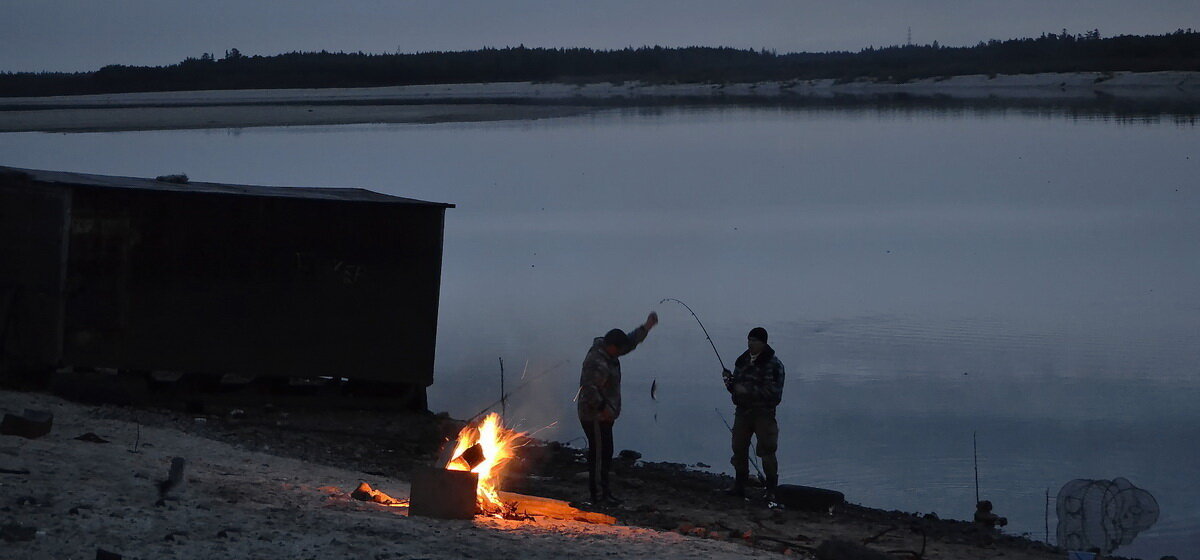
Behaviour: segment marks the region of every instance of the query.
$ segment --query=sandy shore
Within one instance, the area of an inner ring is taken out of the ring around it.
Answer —
[[[478,516],[473,521],[446,521],[407,516],[407,510],[353,500],[347,495],[362,480],[398,499],[410,496],[405,465],[427,464],[434,449],[406,446],[402,436],[412,436],[415,427],[392,413],[354,413],[245,410],[236,422],[210,403],[208,414],[199,415],[167,410],[80,404],[43,394],[0,390],[0,413],[18,413],[28,408],[53,411],[53,432],[35,440],[0,435],[0,544],[6,559],[92,559],[99,548],[131,558],[523,558],[687,558],[812,557],[827,540],[868,544],[876,551],[919,550],[925,560],[1051,560],[1062,555],[1041,544],[1017,537],[981,532],[969,523],[847,505],[825,512],[770,509],[760,500],[737,500],[717,491],[729,478],[665,463],[619,463],[616,468],[616,489],[627,498],[623,507],[602,510],[620,520],[615,526],[536,518],[519,522]],[[505,489],[532,495],[569,500],[581,492],[579,451],[559,445],[526,446],[506,479]],[[172,457],[186,457],[185,484],[160,506],[157,482],[166,478]],[[89,433],[109,443],[79,439]]]
[[[0,413],[18,413],[29,407],[54,412],[53,432],[36,440],[0,435],[0,556],[7,560],[94,559],[98,549],[140,559],[327,558],[399,559],[404,558],[607,558],[612,556],[646,558],[748,558],[763,554],[746,546],[629,526],[605,526],[554,520],[510,521],[480,517],[472,521],[446,521],[407,516],[408,511],[350,499],[348,494],[361,479],[399,499],[408,497],[409,484],[399,479],[336,468],[250,450],[167,427],[139,425],[109,417],[104,408],[80,405],[45,395],[0,391]],[[186,457],[184,485],[160,507],[156,482],[166,478],[172,457]],[[77,439],[88,432],[111,443],[99,443]]]
[[[638,82],[574,84],[517,82],[429,85],[364,88],[192,91],[46,97],[0,98],[0,132],[37,131],[56,132],[375,123],[416,123],[546,118],[578,114],[602,106],[645,103],[770,102],[908,96],[914,98],[962,100],[1033,100],[1088,101],[1099,97],[1136,100],[1155,99],[1200,103],[1200,72],[1084,73],[1020,75],[969,75],[891,83],[866,80],[839,82],[831,79],[729,84],[647,84]]]

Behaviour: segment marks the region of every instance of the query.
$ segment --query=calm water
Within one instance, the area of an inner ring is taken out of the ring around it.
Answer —
[[[1126,478],[1158,497],[1160,522],[1119,553],[1132,556],[1200,558],[1200,303],[1200,128],[1172,121],[1134,122],[1005,111],[971,112],[690,108],[606,111],[570,119],[480,124],[393,125],[77,134],[0,134],[0,165],[139,176],[186,172],[193,180],[303,186],[354,186],[459,205],[448,212],[437,374],[430,407],[465,418],[499,397],[499,360],[503,357],[511,388],[523,372],[534,380],[510,402],[509,416],[548,438],[579,441],[572,403],[580,362],[592,338],[615,326],[631,329],[655,309],[663,321],[641,348],[624,359],[626,411],[616,428],[617,447],[640,450],[646,459],[705,463],[728,472],[728,436],[716,409],[731,414],[716,357],[690,314],[661,298],[682,298],[700,314],[727,364],[743,349],[746,331],[765,325],[789,375],[780,412],[782,481],[835,488],[861,504],[969,519],[974,505],[972,434],[978,437],[980,492],[1011,520],[1008,531],[1043,538],[1045,497],[1073,478]],[[649,387],[657,379],[659,399],[651,401]]]

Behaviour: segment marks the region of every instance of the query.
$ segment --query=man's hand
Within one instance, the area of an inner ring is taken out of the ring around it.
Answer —
[[[648,316],[643,326],[648,331],[658,324],[659,320],[656,312],[651,312]]]

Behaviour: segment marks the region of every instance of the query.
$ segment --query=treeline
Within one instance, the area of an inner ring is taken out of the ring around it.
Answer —
[[[1094,71],[1098,72],[1181,70],[1200,71],[1200,32],[1182,29],[1165,35],[1101,37],[1097,29],[1082,34],[1048,33],[1039,37],[981,42],[973,47],[944,47],[937,44],[869,47],[858,52],[797,53],[780,54],[769,50],[698,47],[676,48],[650,47],[603,50],[580,48],[487,48],[469,51],[392,54],[297,52],[271,56],[247,56],[232,48],[220,58],[208,53],[172,65],[157,67],[110,65],[90,73],[0,73],[0,96],[29,96],[191,90],[352,87],[511,81],[550,81],[583,82],[639,80],[656,83],[719,83],[824,79],[850,80],[864,78],[901,82],[918,78],[974,74],[1021,74],[1051,72]]]

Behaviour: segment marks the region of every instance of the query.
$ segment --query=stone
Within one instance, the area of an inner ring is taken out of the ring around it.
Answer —
[[[0,426],[0,434],[7,435],[13,435],[30,439],[40,438],[51,431],[53,420],[53,414],[48,411],[26,409],[23,415],[5,414]]]
[[[0,526],[0,540],[7,542],[25,542],[35,540],[38,530],[34,527],[27,527],[15,524]]]

